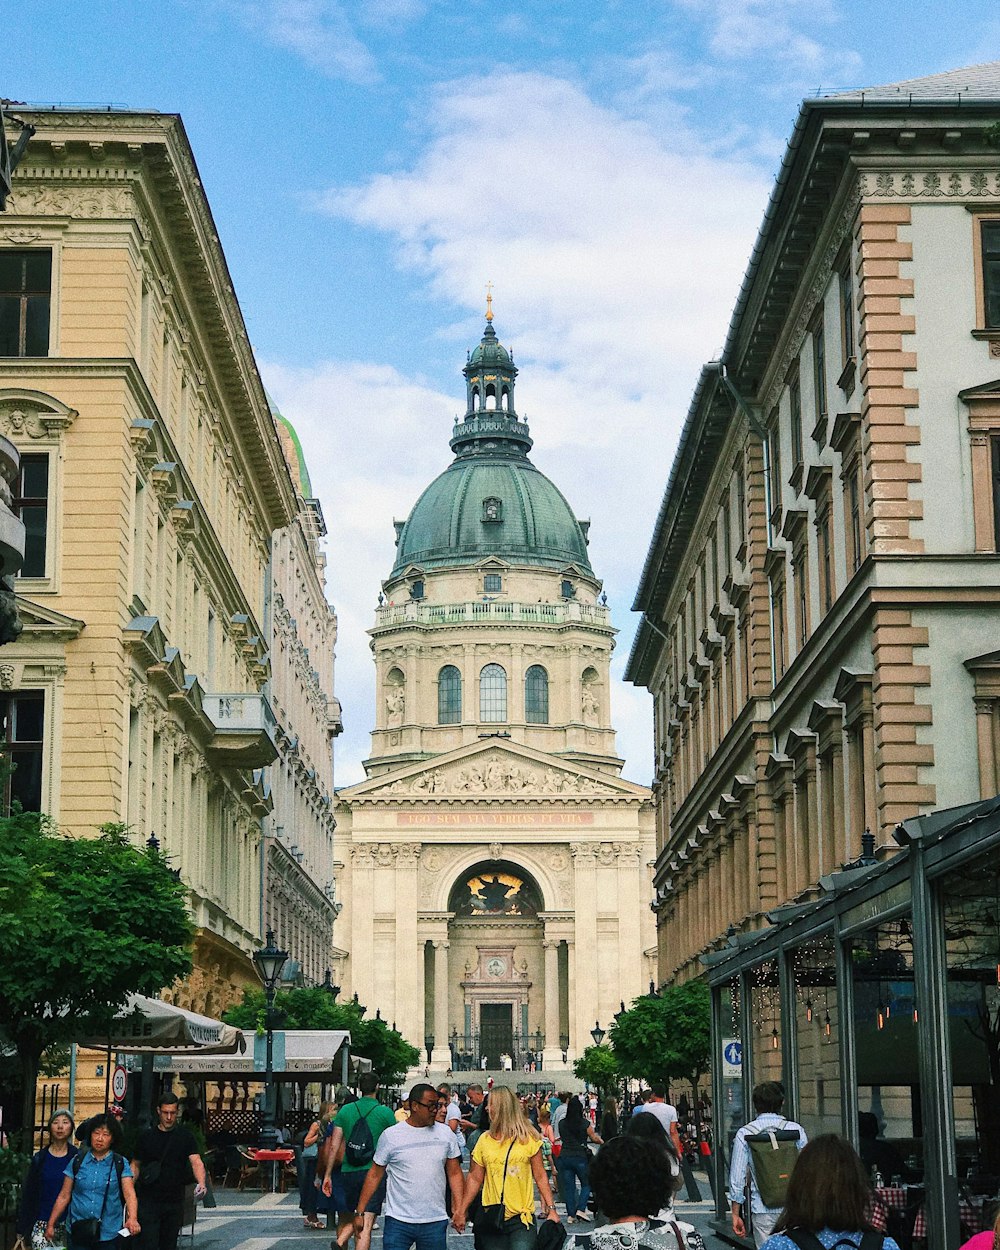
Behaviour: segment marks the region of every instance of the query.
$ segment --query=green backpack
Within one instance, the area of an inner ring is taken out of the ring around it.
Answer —
[[[752,1173],[762,1201],[767,1209],[782,1209],[785,1204],[789,1180],[798,1156],[799,1130],[780,1127],[764,1129],[745,1137],[750,1152]]]

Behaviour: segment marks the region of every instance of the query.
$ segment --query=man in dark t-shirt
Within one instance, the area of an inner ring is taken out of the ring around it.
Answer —
[[[193,1134],[186,1127],[177,1125],[179,1103],[176,1095],[168,1092],[162,1095],[158,1104],[158,1125],[142,1132],[137,1138],[132,1165],[138,1199],[142,1244],[141,1250],[175,1250],[182,1221],[184,1190],[192,1172],[196,1183],[195,1197],[205,1194],[205,1169]]]

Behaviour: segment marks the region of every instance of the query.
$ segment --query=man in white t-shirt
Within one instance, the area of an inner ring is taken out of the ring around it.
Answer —
[[[661,1084],[652,1084],[651,1089],[651,1096],[642,1109],[644,1113],[653,1114],[658,1119],[670,1136],[679,1160],[682,1156],[682,1148],[677,1125],[678,1117],[675,1107],[666,1102],[666,1087]]]
[[[462,1174],[460,1160],[461,1151],[455,1133],[444,1124],[434,1123],[438,1107],[438,1093],[430,1083],[418,1083],[409,1093],[410,1114],[407,1119],[383,1131],[377,1142],[373,1162],[358,1201],[355,1213],[355,1231],[361,1230],[366,1204],[385,1176],[388,1184],[384,1204],[383,1250],[446,1250],[448,1219],[445,1197],[445,1183],[451,1191],[453,1211],[462,1210]],[[458,1233],[464,1232],[465,1220],[455,1217],[453,1225]]]

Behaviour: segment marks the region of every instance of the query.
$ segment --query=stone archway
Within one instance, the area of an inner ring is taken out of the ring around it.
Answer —
[[[454,877],[448,899],[447,978],[439,980],[437,974],[444,964],[435,962],[433,983],[429,983],[438,1022],[443,1016],[438,996],[443,982],[447,990],[448,1050],[455,1071],[481,1070],[484,1060],[489,1070],[539,1066],[544,1043],[545,1011],[544,895],[537,881],[525,868],[510,859],[479,860]]]

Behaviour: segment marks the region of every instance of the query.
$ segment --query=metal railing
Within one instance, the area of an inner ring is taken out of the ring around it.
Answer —
[[[552,625],[576,623],[606,627],[611,623],[608,607],[572,600],[553,603],[522,603],[499,600],[480,600],[453,604],[436,604],[413,601],[400,604],[387,604],[376,609],[376,628],[407,624],[430,626],[482,621],[497,621]]]

